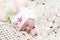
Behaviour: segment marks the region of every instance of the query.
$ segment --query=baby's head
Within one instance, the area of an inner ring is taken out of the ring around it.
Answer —
[[[20,30],[23,31],[25,31],[29,34],[34,35],[32,36],[37,35],[35,28],[35,26],[34,19],[29,18],[24,24],[21,28]]]

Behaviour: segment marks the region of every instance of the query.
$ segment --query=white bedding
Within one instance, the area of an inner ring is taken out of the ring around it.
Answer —
[[[34,37],[31,36],[26,33],[26,32],[21,32],[21,31],[18,31],[16,30],[11,26],[11,23],[8,22],[2,22],[0,21],[0,38],[1,40],[60,40],[60,0],[34,0],[34,1],[30,1],[30,0],[26,1],[27,3],[25,5],[23,4],[23,6],[29,7],[28,8],[33,9],[35,10],[35,13],[37,16],[35,20],[36,20],[36,23],[35,23],[36,25],[35,26],[36,26],[37,33],[38,35]],[[8,2],[8,0],[0,0],[0,2],[1,4],[0,4],[0,10],[2,10],[4,8],[4,5],[5,5],[6,1]],[[25,3],[23,2],[23,3]],[[27,6],[26,5],[27,4]],[[27,3],[28,3],[28,4]]]

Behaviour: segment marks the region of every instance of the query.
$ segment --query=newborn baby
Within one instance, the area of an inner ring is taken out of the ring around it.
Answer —
[[[35,32],[35,26],[34,21],[35,23],[34,19],[30,18],[28,18],[28,19],[23,25],[20,30],[21,31],[26,31],[29,35],[31,32],[31,36],[32,34],[33,36],[38,34]]]
[[[6,3],[4,10],[0,10],[0,21],[2,21],[2,22],[7,22],[9,19],[9,17],[14,28],[18,30],[27,32],[28,34],[31,34],[31,35],[37,35],[36,31],[35,31],[35,20],[34,19],[35,18],[35,15],[34,15],[34,10],[27,8],[27,7],[22,7],[25,6],[25,3],[27,5],[27,3],[24,0],[19,2],[20,4],[17,3],[18,3],[13,1],[14,2],[10,1]],[[20,5],[20,7],[19,6]],[[21,5],[23,5],[21,6]],[[23,2],[24,2],[24,3]],[[19,8],[20,8],[20,9]],[[19,11],[19,12],[18,12]],[[18,12],[18,13],[17,12]]]
[[[26,7],[20,7],[20,12],[17,13],[17,15],[11,16],[11,21],[13,25],[14,28],[18,30],[28,32],[26,33],[33,35],[31,36],[37,35],[35,28],[35,22],[34,18],[35,18],[34,10],[30,9]]]

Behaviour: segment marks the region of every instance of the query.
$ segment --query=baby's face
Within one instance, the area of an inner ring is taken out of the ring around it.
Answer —
[[[24,24],[21,29],[21,31],[26,31],[29,35],[31,33],[32,35],[36,35],[36,34],[35,30],[33,30],[35,31],[32,30],[36,28],[35,27],[34,20],[30,18],[24,23]],[[32,33],[32,31],[33,31],[35,33]]]

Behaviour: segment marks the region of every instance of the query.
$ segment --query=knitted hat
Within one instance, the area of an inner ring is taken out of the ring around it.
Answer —
[[[28,19],[29,18],[35,19],[33,18],[35,18],[34,11],[29,9],[25,7],[21,8],[20,7],[20,11],[21,12],[17,13],[17,15],[11,17],[11,21],[14,27],[18,30],[20,30],[22,26]]]

